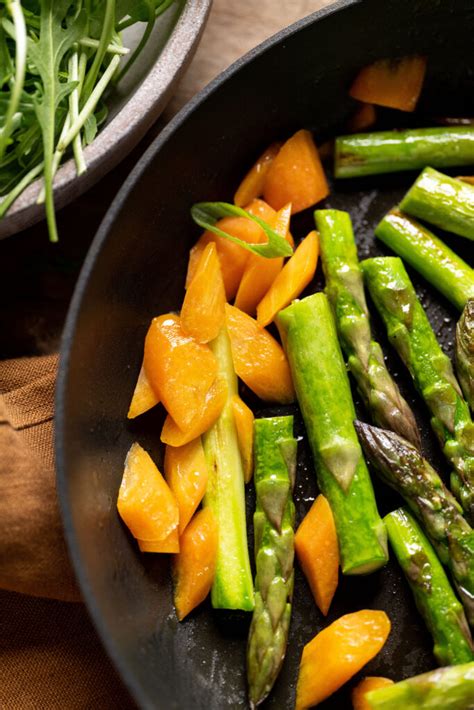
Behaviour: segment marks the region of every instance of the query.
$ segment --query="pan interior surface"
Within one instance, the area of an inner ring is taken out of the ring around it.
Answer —
[[[164,415],[158,408],[130,423],[125,417],[141,362],[143,338],[152,316],[180,308],[189,249],[200,234],[188,215],[191,204],[203,200],[231,200],[236,184],[264,147],[302,127],[312,129],[318,143],[340,132],[355,106],[347,91],[357,69],[376,59],[417,53],[428,55],[428,74],[416,116],[384,111],[381,120],[389,127],[432,124],[434,115],[474,115],[473,5],[470,0],[368,0],[340,3],[293,26],[236,65],[187,107],[151,146],[118,195],[93,243],[73,300],[64,337],[57,401],[57,441],[58,485],[67,539],[84,597],[103,642],[140,708],[211,710],[246,707],[245,656],[249,616],[213,611],[207,601],[182,624],[178,624],[172,605],[170,570],[166,556],[141,555],[116,513],[116,500],[126,451],[138,439],[162,469],[163,451],[158,438]],[[286,662],[265,708],[293,708],[298,665],[303,645],[337,616],[364,608],[385,609],[392,620],[392,631],[384,650],[363,670],[364,675],[384,675],[396,680],[434,668],[432,644],[395,560],[384,569],[367,577],[342,578],[327,620],[317,610],[301,572],[297,568],[292,622]],[[330,197],[319,206],[349,210],[352,217],[361,257],[388,253],[374,241],[373,229],[385,212],[397,203],[415,176],[406,173],[332,183]],[[373,327],[388,356],[389,367],[415,412],[422,431],[424,451],[439,470],[448,473],[429,428],[428,414],[387,341],[374,313]],[[410,272],[442,345],[451,355],[456,311],[423,280]],[[300,442],[296,491],[297,523],[302,519],[317,491],[312,461],[304,440]],[[296,435],[303,437],[303,425],[296,409],[265,407],[244,391],[257,416],[295,411]],[[380,512],[384,514],[402,503],[396,495],[374,480]],[[321,704],[322,710],[351,707],[349,689],[343,689]],[[311,210],[294,218],[294,233],[301,238],[312,228]],[[463,258],[471,259],[472,243],[446,235],[446,240]],[[247,514],[250,522],[255,496],[250,488]],[[323,285],[320,266],[311,291]],[[368,419],[355,394],[361,418]]]

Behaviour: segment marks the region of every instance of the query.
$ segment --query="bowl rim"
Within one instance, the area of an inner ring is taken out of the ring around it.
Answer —
[[[74,158],[70,158],[59,167],[54,180],[54,192],[55,206],[57,211],[78,197],[112,170],[139,142],[157,119],[171,98],[173,87],[185,71],[196,49],[210,11],[212,0],[181,0],[181,8],[166,43],[141,82],[114,117],[98,134],[92,143],[83,149],[88,169],[81,175],[77,176]],[[42,186],[42,180],[38,177],[16,200],[0,223],[0,239],[15,235],[24,229],[44,219],[44,205],[36,202]]]
[[[92,242],[79,275],[70,304],[61,340],[59,367],[55,395],[55,426],[54,443],[56,459],[56,485],[63,528],[71,562],[87,609],[101,642],[126,688],[140,708],[157,708],[157,705],[150,706],[140,685],[129,670],[121,652],[104,621],[88,579],[88,574],[83,565],[72,519],[72,509],[69,503],[64,445],[65,429],[64,403],[66,398],[70,355],[73,344],[76,327],[80,314],[82,301],[98,256],[110,233],[110,228],[127,199],[128,195],[150,163],[155,160],[168,140],[200,105],[243,67],[288,37],[328,16],[360,3],[363,0],[334,0],[336,1],[300,19],[268,38],[234,62],[194,96],[170,121],[145,151],[127,177],[107,211]]]

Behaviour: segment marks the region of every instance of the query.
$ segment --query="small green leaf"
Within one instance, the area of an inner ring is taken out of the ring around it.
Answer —
[[[236,206],[229,203],[219,202],[202,202],[194,205],[191,209],[191,215],[193,219],[199,226],[235,243],[253,253],[266,258],[274,258],[282,256],[290,256],[293,252],[289,243],[263,220]],[[225,217],[243,217],[254,221],[263,229],[268,239],[266,244],[251,244],[231,235],[215,226],[217,221]]]

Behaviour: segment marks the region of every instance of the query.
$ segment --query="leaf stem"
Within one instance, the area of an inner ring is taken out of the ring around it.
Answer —
[[[7,112],[5,118],[3,128],[0,133],[0,161],[2,160],[13,125],[15,115],[17,111],[24,85],[26,68],[27,42],[26,26],[21,4],[19,0],[7,0],[7,7],[13,20],[15,31],[15,75]]]

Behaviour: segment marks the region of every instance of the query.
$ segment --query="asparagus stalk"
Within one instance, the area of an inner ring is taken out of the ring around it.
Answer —
[[[442,351],[401,260],[394,257],[367,259],[361,265],[371,296],[386,326],[389,338],[408,368],[418,390],[423,397],[432,415],[431,424],[443,448],[444,453],[454,468],[451,478],[451,488],[461,504],[471,525],[474,520],[474,429],[469,410],[453,372],[450,360]]]
[[[235,425],[232,407],[232,398],[237,392],[237,379],[234,368],[228,334],[224,327],[210,345],[218,361],[220,375],[225,378],[228,389],[227,400],[222,412],[216,422],[203,437],[203,445],[209,472],[209,476],[204,504],[212,509],[218,524],[218,548],[216,570],[211,596],[212,604],[215,608],[252,610],[254,606],[254,596],[247,541],[243,468]]]
[[[472,411],[474,411],[474,297],[467,302],[456,328],[456,364],[458,377],[463,391]]]
[[[431,545],[416,522],[407,509],[401,508],[387,515],[384,519],[392,548],[412,590],[417,607],[426,624],[434,640],[434,654],[440,665],[455,665],[474,661],[474,654],[471,637],[462,606],[454,594],[447,577]]]
[[[402,681],[392,685],[372,691],[365,696],[370,710],[419,710],[423,708],[431,710],[471,710],[474,706],[474,662],[455,666],[441,668]]]
[[[443,174],[428,166],[423,171],[400,203],[400,209],[413,216],[426,221],[443,229],[474,240],[474,187],[457,179]]]
[[[385,529],[377,511],[372,485],[353,424],[355,413],[348,377],[338,342],[334,322],[328,300],[324,294],[318,293],[294,303],[279,313],[277,321],[288,356],[296,391],[315,461],[319,487],[328,500],[335,517],[343,574],[363,574],[371,572],[385,564],[388,558]]]
[[[349,135],[338,137],[335,142],[335,177],[345,178],[407,170],[423,169],[428,165],[439,167],[470,165],[474,164],[474,126],[453,126],[447,127],[409,129],[402,131],[386,131]]]
[[[294,557],[294,507],[292,495],[296,465],[296,440],[293,436],[293,416],[256,419],[254,426],[255,436],[255,483],[257,503],[254,518],[256,567],[255,590],[255,605],[249,635],[247,655],[247,668],[250,706],[254,708],[264,700],[271,690],[277,677],[285,655],[291,614],[291,602],[294,579],[293,561]]]
[[[384,481],[402,495],[422,525],[442,564],[450,570],[466,613],[469,624],[474,627],[474,532],[462,515],[458,503],[444,485],[438,474],[422,456],[416,448],[395,434],[357,421],[355,425],[366,457],[378,472]]]
[[[461,311],[470,297],[474,297],[474,270],[431,232],[413,219],[394,209],[384,217],[375,230],[375,235],[395,252],[404,259]]]
[[[369,315],[365,298],[362,274],[359,265],[356,246],[349,214],[338,210],[316,210],[314,214],[317,227],[319,231],[322,262],[326,283],[326,291],[334,316],[342,349],[347,356],[349,368],[356,381],[360,393],[375,423],[396,432],[420,448],[420,438],[416,421],[411,410],[388,371],[380,345],[372,339]]]

